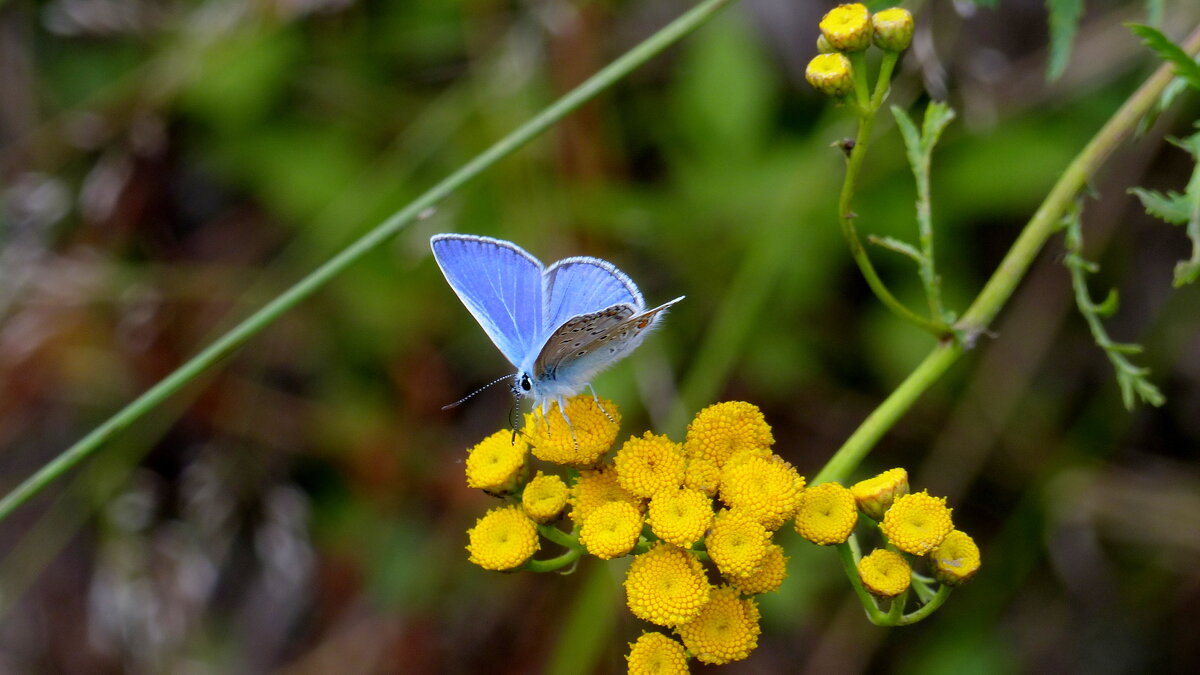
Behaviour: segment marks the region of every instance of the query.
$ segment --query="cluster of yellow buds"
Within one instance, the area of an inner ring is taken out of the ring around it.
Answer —
[[[910,494],[907,472],[902,468],[895,468],[851,486],[848,492],[862,513],[877,522],[888,546],[874,550],[859,561],[858,572],[864,588],[877,597],[893,598],[908,590],[912,582],[913,564],[920,562],[930,567],[938,581],[948,586],[957,586],[971,579],[979,569],[981,562],[979,549],[970,536],[954,527],[945,498],[931,496],[925,491]]]
[[[884,51],[896,53],[906,50],[911,42],[914,26],[913,17],[909,11],[898,7],[883,10],[872,15],[863,3],[842,4],[829,11],[819,23],[821,34],[817,41],[818,55],[811,60],[806,69],[806,78],[813,87],[830,96],[843,97],[854,89],[854,77],[851,59],[847,55],[865,51],[873,44]]]
[[[705,408],[692,420],[682,443],[648,431],[616,444],[620,415],[614,403],[584,395],[568,400],[565,419],[555,404],[545,416],[531,413],[515,442],[510,431],[498,431],[472,448],[466,462],[467,483],[507,502],[484,515],[468,533],[470,561],[490,570],[545,569],[548,561],[532,559],[546,542],[570,549],[556,560],[587,554],[603,560],[632,555],[624,583],[627,605],[635,616],[670,632],[644,632],[627,655],[630,672],[686,672],[688,659],[718,665],[746,658],[756,647],[760,632],[758,608],[754,596],[779,589],[786,575],[787,556],[773,540],[776,532],[795,517],[805,492],[805,480],[794,467],[772,452],[773,433],[758,408],[745,402],[723,402]]]

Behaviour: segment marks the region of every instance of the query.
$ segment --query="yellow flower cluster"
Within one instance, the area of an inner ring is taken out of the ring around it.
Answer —
[[[662,633],[646,632],[631,645],[627,660],[630,673],[686,673],[689,657],[710,665],[745,659],[755,648],[760,630],[756,595],[777,591],[787,576],[788,557],[774,539],[775,532],[791,519],[798,534],[819,545],[844,545],[856,527],[859,512],[878,522],[888,544],[857,562],[863,587],[879,597],[903,597],[913,580],[909,555],[927,556],[936,578],[946,585],[964,584],[980,567],[979,551],[970,537],[954,528],[944,499],[908,492],[907,472],[896,468],[847,488],[833,481],[809,487],[797,469],[773,452],[774,436],[760,409],[746,402],[723,402],[705,408],[691,421],[684,442],[647,432],[615,446],[620,419],[615,404],[580,395],[566,402],[569,424],[554,405],[546,416],[530,415],[519,438],[502,430],[472,448],[465,463],[468,483],[507,501],[489,512],[468,532],[470,561],[488,570],[561,569],[585,554],[605,560],[632,555],[623,583],[628,608],[638,618],[673,631],[679,642]],[[538,460],[568,467],[568,479],[542,468],[529,480],[529,454]],[[541,547],[540,536],[567,551],[547,560],[530,560]]]
[[[855,55],[868,49],[873,44],[886,52],[898,53],[907,49],[911,42],[915,23],[910,12],[900,7],[886,9],[872,15],[864,4],[854,3],[840,5],[826,13],[819,24],[821,34],[817,42],[818,55],[811,60],[806,69],[806,78],[813,87],[824,94],[836,97],[847,96],[854,88],[854,76],[851,59],[845,55]]]

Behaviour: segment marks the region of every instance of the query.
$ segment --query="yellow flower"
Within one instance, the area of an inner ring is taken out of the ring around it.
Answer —
[[[672,627],[695,617],[708,600],[711,588],[701,564],[694,555],[676,547],[660,542],[645,553],[635,556],[627,571],[624,583],[628,607],[635,616],[649,622],[668,627]]]
[[[877,521],[881,520],[884,514],[891,506],[895,499],[909,493],[909,485],[907,471],[903,468],[893,468],[874,477],[856,483],[850,488],[861,511],[866,515]]]
[[[861,559],[858,566],[859,574],[863,584],[870,593],[883,598],[895,597],[907,590],[911,583],[911,569],[908,563],[900,554],[884,549],[877,549],[869,555]]]
[[[858,514],[854,497],[850,490],[835,482],[829,482],[808,488],[802,496],[802,503],[796,515],[795,530],[802,536],[812,542],[821,545],[837,544],[846,541],[856,525]]]
[[[852,66],[850,60],[843,54],[839,52],[819,54],[811,59],[806,68],[805,76],[810,85],[822,93],[834,97],[840,97],[845,96],[851,92],[854,86]]]
[[[685,445],[685,451],[689,459],[703,458],[713,462],[718,468],[722,467],[727,459],[739,450],[769,448],[774,442],[770,427],[757,407],[749,403],[735,401],[714,404],[700,411],[688,427]]]
[[[643,525],[643,518],[638,509],[627,501],[611,501],[596,508],[584,519],[580,532],[580,541],[590,553],[601,559],[609,559],[625,555],[637,544]]]
[[[730,577],[730,583],[741,593],[745,595],[753,595],[772,592],[778,589],[786,577],[787,573],[786,565],[788,558],[784,555],[783,548],[776,544],[771,544],[768,549],[763,559],[751,574],[745,577]]]
[[[633,495],[649,498],[661,490],[678,488],[684,481],[685,462],[682,447],[664,435],[655,435],[647,431],[641,438],[633,437],[626,441],[616,454],[613,461],[620,485]]]
[[[566,506],[569,496],[569,490],[562,478],[556,475],[545,475],[539,470],[535,477],[526,484],[522,496],[522,505],[527,515],[537,522],[544,523],[556,518]]]
[[[715,463],[707,459],[695,457],[687,460],[685,472],[684,487],[698,490],[710,496],[715,495],[719,486],[721,470]]]
[[[753,599],[741,599],[733,588],[723,586],[713,591],[709,601],[695,618],[675,628],[686,647],[699,661],[709,664],[724,664],[744,659],[756,648],[758,635],[761,631],[759,624],[759,611]]]
[[[548,412],[544,414],[538,409],[526,415],[522,433],[529,441],[534,456],[542,460],[579,468],[593,465],[605,454],[615,441],[619,430],[620,416],[616,405],[605,399],[596,400],[591,395],[579,395],[568,400],[566,410],[570,426],[560,413],[557,402],[552,403]]]
[[[640,508],[642,502],[619,486],[615,471],[609,465],[596,470],[582,470],[571,489],[571,499],[572,509],[569,515],[575,524],[581,526],[591,511],[607,502],[616,501],[626,501]]]
[[[706,550],[722,574],[728,577],[742,577],[752,574],[766,554],[771,534],[762,524],[752,517],[735,510],[723,510],[716,518],[711,532],[706,539]]]
[[[875,45],[886,51],[902,51],[908,48],[911,42],[914,29],[914,22],[912,14],[906,9],[896,7],[881,11],[872,16],[873,38]]]
[[[978,548],[970,536],[959,530],[954,530],[929,554],[935,565],[935,576],[944,584],[952,586],[960,585],[970,580],[981,567],[981,556]]]
[[[920,493],[910,494],[896,499],[891,508],[885,513],[880,527],[890,543],[902,551],[916,555],[924,555],[937,546],[953,529],[951,518],[952,509],[945,506],[946,498],[931,497],[925,490]]]
[[[519,507],[509,506],[494,509],[478,520],[474,528],[468,530],[470,561],[488,570],[509,570],[524,564],[540,547],[535,523],[527,517]]]
[[[714,515],[710,499],[702,492],[692,489],[680,488],[658,492],[649,502],[647,520],[656,536],[662,540],[680,547],[687,548],[702,537],[712,523]]]
[[[687,657],[683,646],[668,636],[655,632],[644,632],[634,643],[630,643],[630,653],[626,656],[629,675],[688,675]]]
[[[805,481],[791,465],[775,455],[747,457],[743,460],[739,459],[745,453],[740,453],[728,462],[722,472],[720,488],[720,499],[728,506],[754,518],[771,531],[776,530],[794,514],[800,503]]]
[[[839,51],[858,52],[866,49],[871,45],[872,29],[869,12],[862,3],[840,5],[826,13],[819,24],[821,32],[832,46]]]
[[[513,488],[524,466],[528,447],[524,439],[518,437],[514,442],[510,431],[500,430],[486,438],[471,449],[466,460],[466,473],[468,486],[494,492],[505,492]]]

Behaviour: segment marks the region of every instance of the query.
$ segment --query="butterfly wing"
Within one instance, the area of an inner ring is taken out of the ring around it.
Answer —
[[[594,313],[619,305],[629,305],[637,312],[646,308],[641,294],[631,279],[607,261],[591,257],[573,257],[561,260],[548,267],[544,274],[544,329],[550,330],[561,326],[574,317]]]
[[[519,366],[528,354],[541,347],[540,339],[543,335],[543,266],[537,259],[511,242],[480,236],[449,234],[432,236],[431,245],[435,259],[451,287],[497,347],[514,366]]]
[[[547,391],[574,392],[591,380],[594,375],[628,355],[641,342],[667,309],[684,297],[680,297],[648,311],[629,304],[619,304],[599,311],[570,318],[550,335],[534,363],[532,371],[535,382]]]

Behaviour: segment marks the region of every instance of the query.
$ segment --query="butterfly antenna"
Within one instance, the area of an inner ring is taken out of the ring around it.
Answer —
[[[456,402],[446,405],[441,408],[443,410],[448,410],[454,408],[490,387],[504,380],[512,377],[510,374],[499,378],[479,388]]]

